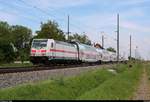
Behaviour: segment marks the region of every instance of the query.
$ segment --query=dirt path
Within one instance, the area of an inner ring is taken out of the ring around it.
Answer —
[[[146,68],[143,68],[143,74],[141,79],[140,84],[138,88],[137,93],[136,93],[134,98],[132,99],[135,100],[150,100],[150,86],[148,80],[149,82],[146,70]]]

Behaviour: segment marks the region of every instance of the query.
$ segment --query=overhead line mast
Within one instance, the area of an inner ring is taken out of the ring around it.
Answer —
[[[117,14],[117,60],[119,63],[119,32],[120,34],[119,27],[119,14]]]
[[[103,49],[104,47],[104,32],[101,32],[101,36],[102,34],[101,39],[102,37],[101,41],[102,39],[101,44]]]
[[[130,34],[130,59],[131,61],[132,53],[132,36]]]
[[[68,33],[67,31],[68,37],[68,41],[71,39],[69,39],[70,27],[70,18],[68,14],[68,29],[67,27]]]
[[[104,48],[104,35],[102,35],[102,48]]]

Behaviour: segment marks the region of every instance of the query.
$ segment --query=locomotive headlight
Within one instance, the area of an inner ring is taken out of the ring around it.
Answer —
[[[46,54],[44,53],[42,53],[42,56],[46,56]]]
[[[35,56],[35,53],[31,53],[31,56]]]

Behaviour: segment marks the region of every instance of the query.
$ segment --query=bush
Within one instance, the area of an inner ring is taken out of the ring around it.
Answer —
[[[25,50],[27,49],[23,49],[19,51],[19,61],[20,59],[22,63],[27,60],[29,60],[29,53]]]
[[[3,53],[2,49],[0,49],[0,63],[2,63],[3,62],[5,57]]]
[[[4,41],[0,40],[0,62],[7,63],[13,62],[15,57],[15,54],[12,47],[7,41],[3,40]]]

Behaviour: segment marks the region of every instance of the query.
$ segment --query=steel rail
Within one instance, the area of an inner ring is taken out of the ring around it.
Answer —
[[[63,65],[59,66],[61,65],[55,66],[36,66],[22,67],[6,67],[0,68],[0,74],[14,73],[25,72],[40,71],[48,70],[61,69],[73,68],[84,67],[97,66],[101,64],[96,64],[90,65],[86,64],[88,65]],[[101,65],[103,65],[102,63]]]

